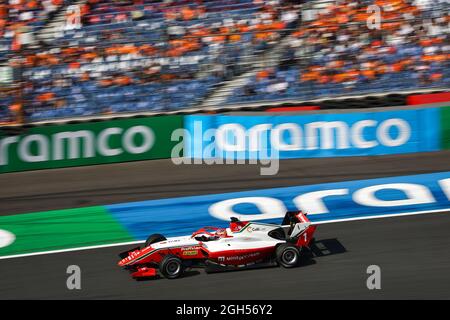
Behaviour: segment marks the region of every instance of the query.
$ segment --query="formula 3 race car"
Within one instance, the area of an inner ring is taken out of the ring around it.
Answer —
[[[149,236],[143,248],[137,247],[119,254],[121,259],[117,264],[129,271],[134,279],[156,277],[158,269],[165,278],[174,279],[182,276],[184,271],[189,268],[203,267],[207,273],[216,272],[268,265],[279,265],[286,268],[296,267],[309,250],[309,246],[312,241],[316,226],[311,224],[305,213],[299,212],[287,212],[281,225],[239,221],[237,218],[232,218],[228,228],[204,227],[195,232],[191,235],[167,238],[159,234]]]

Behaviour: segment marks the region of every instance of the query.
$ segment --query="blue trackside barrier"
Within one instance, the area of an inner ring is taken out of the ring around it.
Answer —
[[[230,159],[265,159],[277,157],[281,159],[350,156],[366,156],[433,151],[440,150],[440,116],[438,108],[424,108],[424,109],[336,114],[292,115],[237,116],[223,115],[193,115],[185,116],[185,128],[188,134],[185,140],[185,155],[190,158],[211,159],[215,158]]]

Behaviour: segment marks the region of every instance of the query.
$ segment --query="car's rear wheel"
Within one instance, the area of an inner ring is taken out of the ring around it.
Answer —
[[[286,243],[287,244],[282,244],[276,248],[276,260],[280,266],[287,268],[291,268],[294,267],[298,265],[300,260],[300,251],[298,247],[294,245]]]
[[[166,255],[162,260],[160,264],[160,271],[163,275],[165,277],[168,279],[174,279],[179,277],[183,274],[184,270],[184,266],[181,259],[176,256],[172,255]]]
[[[149,236],[146,241],[145,244],[146,247],[149,246],[154,243],[159,242],[166,240],[166,239],[163,235],[159,234],[153,234]]]

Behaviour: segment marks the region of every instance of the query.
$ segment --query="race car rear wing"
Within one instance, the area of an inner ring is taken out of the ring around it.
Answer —
[[[281,225],[290,225],[298,223],[308,223],[311,221],[307,218],[307,214],[302,212],[303,211],[287,211],[285,215]]]
[[[301,211],[288,211],[283,220],[282,225],[283,229],[287,232],[287,236],[291,241],[295,241],[298,246],[308,246],[312,239],[317,226],[311,225],[311,221],[307,218],[306,214]]]

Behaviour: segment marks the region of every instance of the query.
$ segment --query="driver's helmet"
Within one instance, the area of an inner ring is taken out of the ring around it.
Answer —
[[[227,234],[226,229],[218,229],[215,233],[216,236],[220,238],[222,238],[227,237]]]

